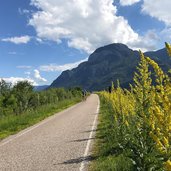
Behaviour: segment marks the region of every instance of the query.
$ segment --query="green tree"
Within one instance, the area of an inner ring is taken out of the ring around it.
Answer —
[[[18,105],[17,113],[21,113],[27,110],[29,106],[29,102],[33,91],[33,86],[27,81],[20,81],[22,82],[18,82],[13,88],[13,92],[17,100],[17,107]]]
[[[5,115],[11,113],[13,113],[14,109],[15,111],[16,105],[16,100],[14,96],[12,95],[12,91],[11,84],[6,82],[3,80],[1,80],[0,83],[0,109],[1,115]]]
[[[9,96],[11,89],[11,84],[6,82],[2,79],[0,82],[0,95],[4,97]]]

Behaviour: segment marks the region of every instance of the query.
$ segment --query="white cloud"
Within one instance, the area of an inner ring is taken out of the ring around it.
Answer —
[[[159,21],[163,21],[167,26],[171,26],[171,14],[170,10],[171,6],[171,0],[144,0],[144,3],[142,7],[142,11],[147,14],[158,19]]]
[[[19,8],[18,11],[20,15],[29,14],[31,12],[29,10],[25,9],[23,9]]]
[[[170,13],[171,1],[169,0],[157,0],[159,1],[153,0],[144,0],[144,2],[142,6],[142,11],[143,13],[155,18],[160,21],[164,23],[165,24],[165,28],[158,33],[158,34],[160,38],[160,42],[170,41],[171,37],[171,11]]]
[[[133,49],[139,50],[139,49],[144,52],[148,50],[146,49],[151,50],[156,50],[157,43],[161,41],[158,35],[155,30],[148,30],[146,34],[138,40],[137,41],[132,43],[131,46],[135,48]]]
[[[15,44],[25,44],[29,42],[31,38],[32,37],[25,35],[27,36],[16,37],[12,37],[1,39],[1,41],[14,43]]]
[[[42,39],[37,37],[38,38],[35,38],[37,42],[42,43],[43,43],[43,40]]]
[[[71,63],[70,63],[62,65],[57,65],[53,64],[40,66],[40,70],[43,71],[50,72],[59,71],[59,72],[72,69],[77,67],[79,64],[88,60],[88,58],[85,59],[77,62]]]
[[[166,28],[161,31],[161,36],[163,39],[163,43],[165,41],[170,42],[171,40],[171,26],[170,28]]]
[[[15,77],[11,77],[7,78],[0,78],[1,81],[2,79],[8,83],[11,83],[13,85],[17,84],[17,82],[23,81],[27,81],[31,83],[33,86],[37,86],[38,85],[34,80],[29,78]]]
[[[128,21],[121,16],[116,15],[117,11],[116,6],[113,5],[113,0],[58,0],[32,0],[32,5],[36,6],[40,11],[33,13],[32,17],[29,22],[35,29],[39,38],[47,40],[51,40],[60,43],[64,39],[68,41],[68,46],[73,47],[77,49],[83,50],[89,53],[93,51],[97,48],[104,45],[112,43],[123,43],[128,45],[133,48],[139,48],[138,43],[136,47],[135,42],[139,42],[143,40],[130,26],[128,23]],[[150,49],[152,45],[146,44],[146,49]]]
[[[47,80],[45,78],[41,77],[39,70],[35,69],[34,72],[34,76],[38,81],[43,82],[47,82]]]
[[[25,73],[26,77],[10,77],[8,78],[0,77],[0,82],[2,79],[5,80],[7,82],[12,84],[13,85],[18,84],[16,83],[22,81],[26,81],[30,82],[33,86],[37,86],[40,85],[38,84],[42,82],[46,82],[48,81],[44,78],[42,78],[39,71],[35,69],[33,73],[29,71],[24,72],[24,75]],[[30,67],[28,66],[28,68],[27,67],[27,66],[20,66],[21,68],[26,69],[27,69]]]
[[[123,6],[127,6],[132,5],[141,1],[142,0],[120,0],[120,4]]]
[[[17,66],[17,68],[22,69],[28,69],[33,68],[31,66],[23,65],[19,66]]]

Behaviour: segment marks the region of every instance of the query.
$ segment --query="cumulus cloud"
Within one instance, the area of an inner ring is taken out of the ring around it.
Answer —
[[[161,21],[163,21],[167,26],[171,26],[171,14],[170,10],[171,4],[171,0],[144,0],[143,6],[142,7],[142,11],[147,14],[151,16],[152,17],[154,17]]]
[[[16,37],[12,37],[1,39],[1,41],[14,43],[15,44],[27,44],[31,39],[31,37],[26,35],[27,36]]]
[[[37,32],[37,36],[42,39],[51,40],[59,43],[64,39],[68,41],[68,46],[78,49],[83,50],[89,53],[93,51],[97,48],[106,44],[115,43],[123,43],[128,45],[133,48],[139,48],[138,45],[136,46],[135,42],[140,42],[144,39],[138,35],[131,27],[128,22],[124,17],[116,15],[118,9],[113,4],[113,0],[57,0],[32,0],[32,5],[36,6],[40,10],[32,14],[32,18],[30,19],[29,24],[33,26]],[[146,44],[146,49],[150,49],[151,45]],[[138,0],[127,1],[127,4],[131,2],[132,3]]]
[[[17,82],[23,81],[27,81],[31,83],[33,86],[37,86],[38,85],[33,79],[29,78],[15,77],[11,77],[7,78],[0,78],[1,81],[2,79],[8,83],[11,83],[13,85],[17,84]]]
[[[34,78],[41,82],[47,82],[47,80],[45,78],[41,77],[39,70],[35,69],[34,72]]]
[[[155,1],[157,0],[144,0],[144,2],[142,6],[142,11],[143,13],[155,18],[160,21],[164,23],[165,24],[165,28],[158,33],[161,42],[170,41],[171,37],[171,18],[170,11],[171,1],[169,0]]]
[[[148,30],[147,33],[143,36],[144,37],[140,39],[135,42],[134,41],[131,45],[132,47],[136,47],[133,49],[139,50],[139,49],[144,52],[148,50],[146,49],[153,51],[151,50],[156,50],[157,43],[161,41],[160,38],[157,33],[156,30]],[[139,47],[139,48],[135,48],[137,47]]]
[[[127,6],[132,5],[141,1],[142,0],[120,0],[120,4],[123,6]]]
[[[59,71],[59,72],[72,69],[77,67],[79,64],[88,60],[88,58],[85,59],[74,63],[70,63],[62,65],[57,65],[53,64],[40,66],[40,70],[43,71],[50,72]]]

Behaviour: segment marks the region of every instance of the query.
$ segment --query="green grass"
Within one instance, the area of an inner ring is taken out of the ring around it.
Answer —
[[[56,104],[48,104],[37,108],[36,110],[28,111],[26,113],[19,115],[11,115],[0,118],[0,140],[4,139],[5,138],[10,135],[15,134],[20,131],[39,122],[44,119],[50,116],[67,108],[79,102],[81,100],[78,98],[73,98],[73,99],[61,101]]]
[[[96,135],[96,141],[94,145],[93,152],[93,157],[94,159],[91,164],[89,168],[90,171],[133,171],[133,165],[130,159],[124,154],[125,152],[119,148],[118,147],[118,138],[120,137],[115,136],[116,134],[115,130],[111,127],[111,123],[112,119],[110,113],[113,112],[111,107],[100,97],[100,100],[101,104],[99,118],[97,130]]]

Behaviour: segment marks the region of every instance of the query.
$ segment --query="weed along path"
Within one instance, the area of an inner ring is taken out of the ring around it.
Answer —
[[[87,163],[90,159],[90,151],[92,142],[94,135],[94,131],[96,124],[99,108],[99,99],[97,95],[93,94],[87,98],[87,100],[65,110],[25,130],[0,142],[0,170],[3,171],[77,171],[81,171],[86,170]]]

